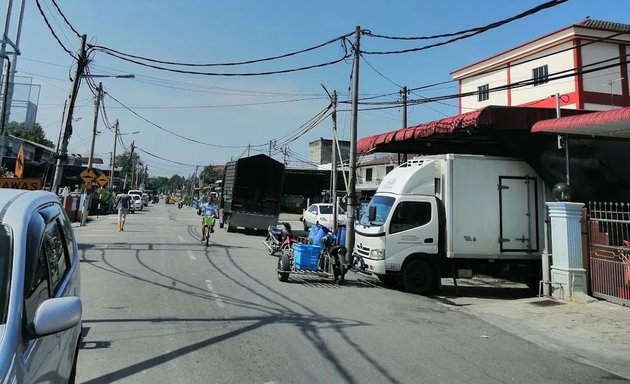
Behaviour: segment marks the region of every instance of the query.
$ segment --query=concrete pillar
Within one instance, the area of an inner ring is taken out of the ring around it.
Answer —
[[[582,261],[581,214],[584,204],[568,202],[547,202],[551,224],[551,234],[553,254],[553,262],[551,270],[552,297],[569,300],[574,300],[587,294],[586,277],[586,271],[583,267]]]

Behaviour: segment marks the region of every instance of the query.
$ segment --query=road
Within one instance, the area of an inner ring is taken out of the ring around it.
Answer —
[[[228,233],[217,226],[207,249],[200,241],[199,218],[193,210],[160,203],[128,217],[124,232],[117,232],[114,216],[101,217],[75,230],[80,244],[84,337],[79,357],[77,381],[83,383],[469,383],[564,383],[625,382],[607,372],[572,359],[561,351],[546,350],[472,316],[464,308],[446,305],[437,298],[423,297],[383,287],[372,277],[348,273],[344,286],[337,286],[331,280],[312,275],[292,275],[287,283],[279,282],[275,273],[276,259],[265,252],[261,237],[242,233]]]

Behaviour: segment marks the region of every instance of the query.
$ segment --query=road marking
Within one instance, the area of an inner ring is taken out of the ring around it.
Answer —
[[[224,303],[223,302],[219,297],[212,284],[211,280],[207,280],[205,281],[208,289],[212,297],[214,298],[215,302],[219,308],[223,308],[224,307]]]
[[[191,250],[188,250],[188,254],[190,259],[193,261],[197,260],[197,259]]]
[[[182,236],[178,236],[178,238],[180,241],[181,242],[185,242],[185,240]]]

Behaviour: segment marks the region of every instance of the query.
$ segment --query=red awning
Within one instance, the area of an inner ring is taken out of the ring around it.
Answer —
[[[478,124],[480,115],[484,109],[479,110],[426,123],[380,134],[360,139],[357,143],[357,153],[362,153],[370,151],[379,145],[397,141],[411,140],[429,136],[438,133],[448,133],[453,132],[456,128],[469,126]]]
[[[490,106],[474,111],[410,127],[362,138],[357,143],[357,153],[365,153],[373,150],[389,152],[395,152],[394,147],[401,144],[434,139],[452,140],[457,136],[467,136],[472,138],[479,135],[480,130],[500,132],[509,130],[529,132],[535,122],[548,119],[556,115],[555,109],[548,108],[515,107],[501,106]],[[562,110],[567,114],[583,114],[585,111],[569,110]]]
[[[570,116],[553,119],[543,120],[535,123],[532,128],[532,132],[547,132],[595,136],[599,137],[630,138],[630,107],[626,107],[602,112],[595,112],[583,115]]]

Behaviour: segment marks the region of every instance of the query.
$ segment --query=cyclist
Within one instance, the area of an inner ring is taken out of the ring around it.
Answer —
[[[206,240],[206,236],[210,237],[210,233],[214,233],[214,229],[215,220],[218,216],[218,209],[213,197],[211,195],[208,199],[208,201],[201,206],[202,224],[202,237],[201,241],[203,242]],[[209,233],[205,232],[209,229]]]

